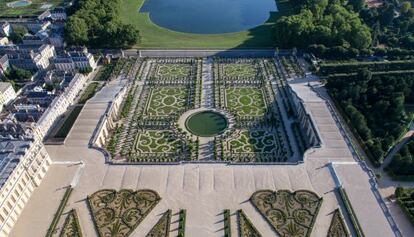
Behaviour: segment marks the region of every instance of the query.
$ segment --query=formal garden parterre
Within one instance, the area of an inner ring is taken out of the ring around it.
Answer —
[[[280,236],[310,236],[323,199],[319,198],[318,195],[313,192],[306,190],[298,190],[294,192],[286,190],[278,190],[277,192],[270,190],[258,190],[251,196],[250,201],[256,209],[269,223]]]
[[[215,60],[213,65],[214,87],[214,103],[217,108],[231,113],[235,119],[235,126],[229,131],[222,136],[216,139],[216,153],[217,159],[235,162],[283,162],[288,160],[292,155],[291,145],[287,133],[287,129],[281,116],[283,108],[279,107],[278,99],[272,84],[282,83],[282,72],[276,68],[274,60],[269,58],[221,58]]]
[[[192,58],[180,58],[154,59],[150,58],[144,60],[137,68],[134,75],[128,76],[131,80],[128,89],[128,93],[123,104],[122,115],[112,135],[107,148],[115,160],[134,162],[175,162],[194,159],[196,143],[176,127],[176,122],[182,113],[200,106],[200,100],[201,60]]]
[[[142,221],[152,210],[157,205],[161,198],[154,190],[141,190],[135,191],[127,189],[123,189],[118,191],[110,189],[102,189],[87,197],[88,204],[91,212],[96,229],[101,237],[112,236],[118,236],[125,237],[129,236]]]
[[[143,58],[124,70],[129,80],[121,114],[106,146],[114,162],[171,162],[194,161],[199,159],[199,138],[180,125],[179,119],[186,112],[199,109],[203,110],[202,100],[211,100],[212,109],[226,117],[230,124],[222,133],[210,135],[214,138],[213,144],[215,161],[234,162],[285,162],[294,156],[295,146],[303,154],[307,147],[300,129],[294,125],[298,123],[287,83],[288,74],[281,60],[270,58],[213,58],[211,71],[204,71],[204,60],[200,58]],[[304,71],[298,62],[290,58],[285,60],[297,77]],[[203,90],[203,78],[212,78],[212,90]]]

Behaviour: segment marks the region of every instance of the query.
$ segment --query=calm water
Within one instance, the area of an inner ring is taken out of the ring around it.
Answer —
[[[213,34],[237,32],[246,30],[262,24],[268,19],[271,11],[277,11],[275,0],[146,0],[139,12],[150,12],[150,19],[157,25],[176,31],[189,33],[208,34]]]
[[[17,1],[8,3],[8,6],[13,7],[22,7],[27,6],[31,4],[31,2],[23,0],[19,1]]]

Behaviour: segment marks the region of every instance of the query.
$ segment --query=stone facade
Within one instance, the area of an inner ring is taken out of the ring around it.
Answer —
[[[4,105],[8,104],[8,103],[16,98],[16,94],[12,85],[10,84],[12,83],[4,82],[0,82],[0,110],[2,110],[3,106]]]
[[[52,162],[40,138],[31,132],[31,130],[23,128],[18,124],[12,123],[4,123],[0,125],[0,136],[2,137],[0,141],[0,162],[1,166],[0,171],[0,236],[7,236],[10,232],[24,208],[35,188],[39,186],[47,171]]]

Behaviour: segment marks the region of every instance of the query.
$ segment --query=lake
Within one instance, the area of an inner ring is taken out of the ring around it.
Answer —
[[[263,24],[270,16],[270,12],[278,11],[275,0],[146,0],[139,11],[143,13],[148,11],[151,21],[160,26],[171,30],[188,33],[205,34],[219,34],[244,31]]]

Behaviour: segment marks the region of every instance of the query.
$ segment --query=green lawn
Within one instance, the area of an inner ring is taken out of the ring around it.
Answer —
[[[266,112],[267,108],[262,91],[260,89],[253,87],[233,87],[229,88],[226,88],[225,92],[226,94],[226,106],[228,110],[232,111],[239,116],[263,116]]]
[[[82,111],[83,105],[79,106],[77,106],[73,108],[73,109],[67,117],[66,117],[64,122],[57,132],[54,137],[57,138],[66,138],[77,118],[81,111]]]
[[[121,0],[120,12],[122,21],[136,25],[140,32],[142,42],[135,46],[138,48],[175,48],[179,49],[188,48],[212,48],[216,49],[241,48],[269,48],[273,47],[272,32],[272,26],[276,19],[291,12],[290,3],[286,0],[277,1],[278,8],[282,12],[273,13],[267,23],[250,30],[236,33],[216,34],[196,34],[176,32],[158,26],[150,21],[148,13],[140,13],[139,10],[145,0]]]
[[[64,2],[64,0],[32,0],[32,4],[24,7],[21,7],[11,8],[6,5],[8,2],[12,2],[16,0],[0,0],[0,17],[7,17],[28,16],[35,16],[45,11],[46,9],[41,8],[43,4],[52,4],[53,6],[52,8],[56,7]]]
[[[95,82],[91,82],[93,83],[90,83],[83,93],[78,102],[78,104],[82,104],[86,103],[86,101],[93,97],[96,92],[97,88],[99,84],[100,83]]]

